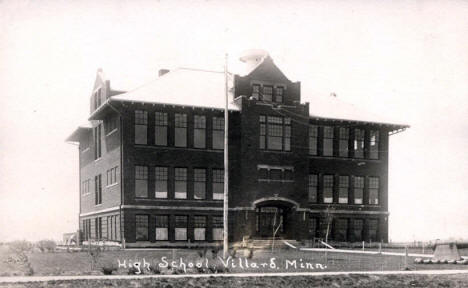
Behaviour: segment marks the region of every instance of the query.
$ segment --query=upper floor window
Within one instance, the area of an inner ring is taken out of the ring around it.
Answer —
[[[94,130],[94,152],[94,159],[99,159],[102,155],[102,137],[101,139],[102,131],[102,124],[98,124],[93,130]]]
[[[318,126],[314,125],[310,125],[309,128],[309,154],[312,155],[317,155],[318,139]]]
[[[323,129],[323,156],[333,156],[333,144],[334,132],[333,127],[329,126],[324,126]]]
[[[223,117],[213,117],[212,120],[212,148],[215,149],[224,149],[224,125],[225,125]]]
[[[213,175],[212,180],[212,184],[213,200],[223,200],[224,198],[224,170],[222,169],[213,169],[212,171]]]
[[[194,169],[194,199],[205,199],[206,197],[206,169],[202,169],[198,168],[199,169]]]
[[[348,203],[349,182],[349,176],[339,176],[339,197],[338,202],[342,204],[344,204]]]
[[[253,84],[252,87],[252,97],[256,99],[259,99],[260,91],[260,85],[256,84]]]
[[[357,158],[364,158],[364,131],[365,130],[356,128],[355,130],[354,128],[354,157]]]
[[[148,167],[146,166],[135,166],[135,196],[138,197],[148,197]]]
[[[323,203],[333,203],[333,199],[334,181],[334,176],[332,175],[324,175],[323,178]]]
[[[187,168],[175,168],[175,178],[174,176],[175,184],[174,182],[175,195],[174,195],[176,199],[187,199]]]
[[[90,181],[91,183],[90,179],[88,179],[84,181],[80,184],[82,184],[81,189],[81,191],[82,195],[86,195],[90,193]]]
[[[107,180],[106,185],[108,186],[117,183],[117,168],[118,168],[117,166],[108,170],[107,171]]]
[[[283,101],[284,89],[283,87],[276,87],[275,90],[275,102],[280,103],[284,102]]]
[[[102,178],[101,174],[95,176],[95,205],[97,205],[102,204]]]
[[[104,124],[104,127],[106,135],[111,133],[112,132],[117,129],[118,117],[111,115],[112,116],[107,117]]]
[[[262,101],[272,102],[273,91],[273,87],[271,86],[263,86]]]
[[[357,177],[354,177],[354,200],[354,204],[363,204],[363,200],[364,182],[364,177],[359,176],[355,176]]]
[[[205,134],[206,126],[206,116],[200,115],[195,115],[194,118],[194,147],[197,148],[205,148],[206,146],[206,132]]]
[[[340,127],[339,130],[339,156],[342,157],[348,157],[348,153],[349,149],[348,150],[349,142],[349,128]]]
[[[379,131],[373,130],[370,131],[369,144],[369,158],[372,159],[379,159]]]
[[[175,116],[175,140],[174,145],[177,147],[187,147],[187,116],[186,114],[182,114],[176,113]]]
[[[318,197],[318,175],[316,174],[310,174],[312,175],[308,175],[308,198],[309,202],[316,203],[317,203]]]
[[[260,149],[277,150],[291,151],[291,119],[287,117],[268,116],[260,115],[259,122],[260,120]]]
[[[369,179],[369,204],[376,205],[380,204],[379,203],[379,178],[377,177],[371,177],[367,178]]]
[[[155,145],[166,146],[167,146],[168,128],[168,114],[164,112],[155,112]]]
[[[168,198],[168,168],[166,167],[155,167],[155,198]]]
[[[135,128],[135,144],[147,144],[147,132],[148,118],[147,111],[137,110],[135,110],[135,122],[134,120]]]

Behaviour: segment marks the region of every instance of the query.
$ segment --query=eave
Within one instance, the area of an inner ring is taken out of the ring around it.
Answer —
[[[92,128],[91,127],[79,126],[74,130],[71,135],[67,137],[65,141],[67,142],[71,142],[75,143],[80,142],[80,140],[90,132]]]

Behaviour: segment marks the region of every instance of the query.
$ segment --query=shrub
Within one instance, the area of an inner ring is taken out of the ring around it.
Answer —
[[[55,250],[56,246],[56,245],[55,241],[51,240],[43,239],[45,240],[41,240],[36,243],[36,247],[40,249],[41,252],[52,252]]]
[[[32,243],[28,241],[24,240],[18,240],[10,243],[9,244],[10,249],[15,252],[18,253],[23,253],[31,251],[33,247]]]
[[[117,271],[117,267],[116,267],[112,265],[104,265],[101,269],[104,275],[113,275],[111,274],[115,271]]]
[[[149,268],[152,273],[155,274],[161,274],[161,271],[159,267],[157,266],[159,265],[151,265]]]

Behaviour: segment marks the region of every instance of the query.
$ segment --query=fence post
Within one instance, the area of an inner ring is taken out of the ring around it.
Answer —
[[[405,265],[404,270],[408,270],[408,247],[406,244],[405,249]]]
[[[365,249],[365,241],[362,241],[362,251],[366,250]]]
[[[382,254],[382,242],[380,242],[379,245],[379,254]]]

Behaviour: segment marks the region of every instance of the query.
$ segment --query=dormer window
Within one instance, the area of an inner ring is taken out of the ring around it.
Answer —
[[[263,95],[262,100],[265,101],[270,102],[272,101],[273,91],[273,87],[269,86],[263,86]]]
[[[284,88],[282,87],[276,87],[275,90],[275,102],[280,103],[284,102],[283,101],[283,98]]]
[[[261,85],[256,84],[252,85],[252,97],[256,99],[259,99],[260,91],[260,86]]]

